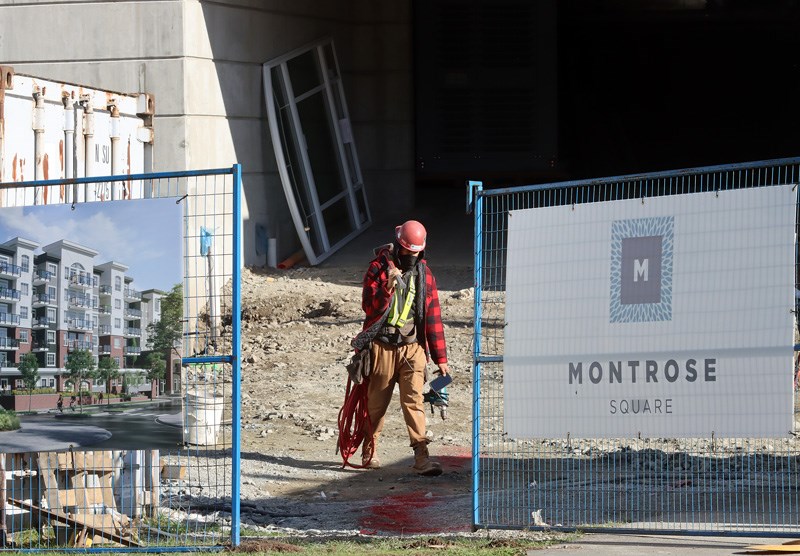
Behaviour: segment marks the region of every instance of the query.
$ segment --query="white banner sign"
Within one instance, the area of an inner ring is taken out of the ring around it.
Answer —
[[[791,186],[769,187],[512,211],[509,216],[504,364],[505,432],[512,438],[559,437],[712,437],[786,437],[793,426],[792,358],[793,345],[795,194]]]

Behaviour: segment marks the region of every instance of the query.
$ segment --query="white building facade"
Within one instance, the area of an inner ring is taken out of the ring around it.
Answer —
[[[17,366],[22,356],[29,352],[35,354],[39,364],[39,387],[63,391],[67,389],[64,366],[69,353],[76,350],[89,350],[97,363],[101,357],[110,357],[116,360],[122,373],[134,373],[139,376],[146,372],[138,362],[146,346],[146,325],[159,317],[161,290],[149,290],[147,297],[135,289],[132,277],[126,274],[129,267],[114,260],[97,265],[98,251],[64,239],[42,247],[33,241],[16,237],[0,245],[0,390],[23,388]],[[91,385],[94,391],[103,391],[106,385],[96,381]],[[111,390],[120,389],[122,378],[112,381]]]

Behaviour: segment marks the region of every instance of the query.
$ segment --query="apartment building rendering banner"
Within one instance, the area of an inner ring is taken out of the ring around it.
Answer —
[[[586,437],[783,437],[792,429],[793,409],[792,377],[796,192],[789,185],[531,209],[509,212],[504,367],[504,426],[510,438]]]
[[[180,398],[165,396],[180,391],[180,357],[151,347],[156,332],[149,327],[163,320],[162,306],[182,297],[182,207],[169,198],[132,201],[0,208],[0,404],[7,409],[29,412],[19,418],[24,429],[46,428],[54,451],[76,446],[103,449],[144,449],[176,446],[182,439],[182,414]],[[4,435],[0,440],[0,453],[25,451],[24,436]],[[34,387],[26,383],[20,368],[36,366]],[[78,422],[88,433],[77,442],[70,431]],[[73,419],[81,414],[91,419]],[[182,315],[182,304],[176,312]]]

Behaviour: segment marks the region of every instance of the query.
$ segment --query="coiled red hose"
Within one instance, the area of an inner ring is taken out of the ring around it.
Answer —
[[[353,456],[367,436],[371,435],[372,427],[369,416],[367,391],[368,387],[368,378],[360,384],[354,384],[348,379],[344,403],[339,413],[338,420],[339,435],[338,440],[338,448],[343,460],[342,467],[363,468],[367,466],[349,463],[349,458]]]

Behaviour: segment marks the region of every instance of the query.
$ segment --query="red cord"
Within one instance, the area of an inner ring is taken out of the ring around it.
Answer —
[[[339,435],[338,440],[338,445],[343,461],[342,467],[349,466],[355,468],[363,468],[366,466],[349,463],[349,458],[355,454],[360,446],[372,429],[368,411],[368,402],[367,391],[368,379],[359,384],[352,385],[352,380],[348,380],[344,403],[339,413],[338,420]]]

